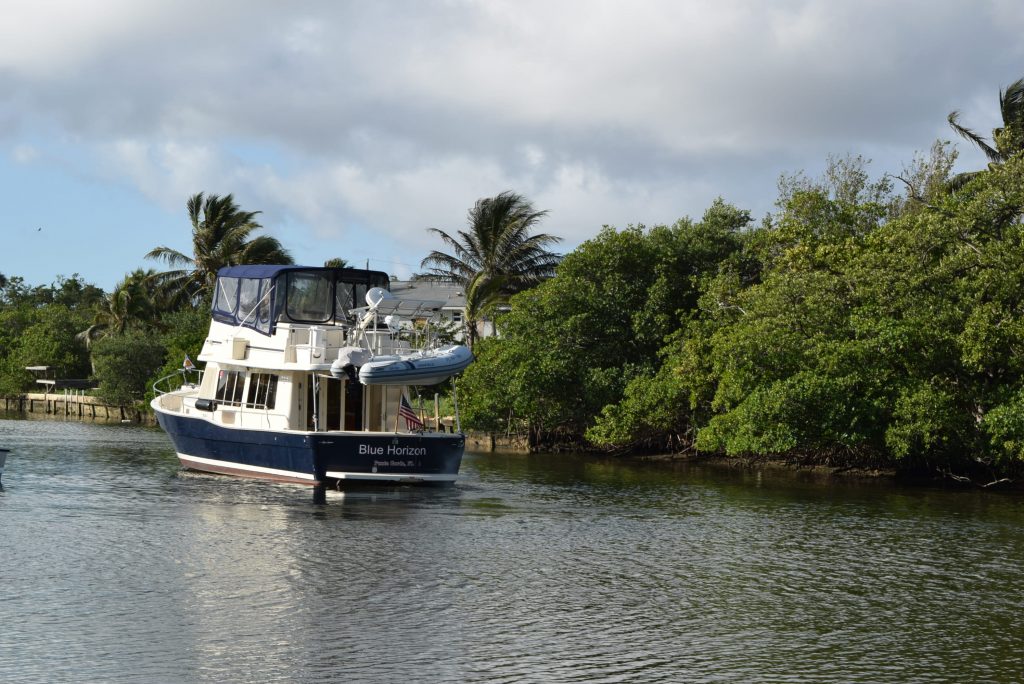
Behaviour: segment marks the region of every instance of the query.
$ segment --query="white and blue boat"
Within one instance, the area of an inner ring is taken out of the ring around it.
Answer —
[[[445,302],[393,299],[388,292],[388,274],[360,269],[253,265],[223,268],[218,274],[209,333],[198,359],[206,369],[179,388],[158,393],[151,405],[162,428],[170,435],[183,467],[196,470],[328,487],[346,482],[449,483],[457,479],[465,443],[456,415],[452,431],[415,412],[408,398],[408,386],[434,385],[460,372],[473,360],[469,350],[458,345],[430,347],[429,334],[417,341],[423,349],[414,349],[400,320],[427,322],[439,312]]]

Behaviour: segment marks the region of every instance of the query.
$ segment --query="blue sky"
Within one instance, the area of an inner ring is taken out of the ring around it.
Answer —
[[[828,155],[863,154],[876,174],[895,173],[938,138],[952,139],[944,117],[959,108],[964,122],[985,134],[997,123],[997,91],[1024,74],[1024,3],[1015,0],[953,1],[739,0],[444,0],[288,3],[253,1],[13,0],[4,3],[0,25],[0,272],[39,285],[76,273],[108,290],[134,267],[157,266],[142,256],[158,244],[189,251],[190,235],[184,202],[193,192],[233,193],[243,209],[262,211],[261,223],[303,263],[317,264],[336,256],[406,277],[436,243],[425,228],[461,229],[473,201],[511,188],[551,212],[541,228],[564,238],[566,252],[609,225],[670,223],[683,216],[699,217],[717,195],[761,217],[772,208],[780,173],[821,173]],[[960,170],[983,166],[981,155],[960,141]]]

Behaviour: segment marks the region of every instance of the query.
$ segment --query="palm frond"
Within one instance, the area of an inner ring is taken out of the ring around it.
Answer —
[[[245,243],[241,250],[241,263],[252,264],[290,264],[294,263],[291,255],[276,238],[269,236],[258,236]]]
[[[483,312],[507,300],[510,295],[533,286],[554,275],[561,256],[548,251],[547,247],[561,241],[558,237],[547,234],[531,234],[534,228],[549,212],[536,210],[523,196],[507,190],[493,197],[481,198],[467,212],[467,228],[453,234],[437,228],[427,230],[439,237],[447,251],[432,250],[419,264],[425,271],[414,275],[413,279],[461,283],[464,289],[466,300],[466,323],[471,345],[476,336],[475,323]]]
[[[165,246],[160,246],[155,248],[146,254],[144,258],[163,261],[170,266],[186,266],[194,264],[194,260],[181,252]]]
[[[954,111],[949,114],[947,119],[951,128],[959,135],[972,143],[984,152],[989,160],[995,162],[1003,161],[1000,153],[987,142],[987,140],[972,130],[964,126],[959,123],[960,111]]]
[[[1024,122],[1024,77],[1011,84],[1004,90],[1000,90],[1000,110],[1004,127],[1013,126],[1021,126]]]
[[[263,227],[255,220],[260,211],[242,211],[231,194],[222,196],[200,192],[188,197],[186,207],[192,229],[192,257],[163,246],[155,248],[146,257],[162,260],[175,270],[149,276],[149,285],[156,289],[162,306],[177,307],[195,304],[211,293],[218,272],[222,267],[246,263],[293,263],[292,255],[274,237],[253,235]]]

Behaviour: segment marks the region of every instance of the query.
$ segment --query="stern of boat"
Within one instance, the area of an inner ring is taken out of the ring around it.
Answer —
[[[439,432],[407,433],[367,433],[327,433],[316,436],[315,449],[318,466],[324,477],[337,483],[359,481],[366,482],[429,483],[453,483],[458,476],[465,445],[465,435]]]

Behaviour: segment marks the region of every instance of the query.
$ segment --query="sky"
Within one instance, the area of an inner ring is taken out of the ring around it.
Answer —
[[[564,238],[558,250],[566,253],[607,226],[670,224],[683,216],[698,219],[718,196],[760,218],[773,209],[780,174],[821,175],[829,156],[863,155],[873,174],[898,173],[937,139],[954,140],[945,116],[956,108],[965,124],[986,135],[998,124],[998,91],[1024,75],[1024,4],[1017,0],[760,0],[387,0],[276,2],[257,0],[5,0],[0,10],[0,273],[37,285],[75,274],[109,291],[129,270],[162,266],[143,257],[156,245],[191,252],[191,228],[184,204],[193,193],[230,194],[303,264],[317,265],[334,256],[407,278],[430,250],[443,247],[426,229],[462,230],[473,202],[512,189],[548,213],[539,230]],[[958,171],[982,168],[985,158],[958,138]]]

